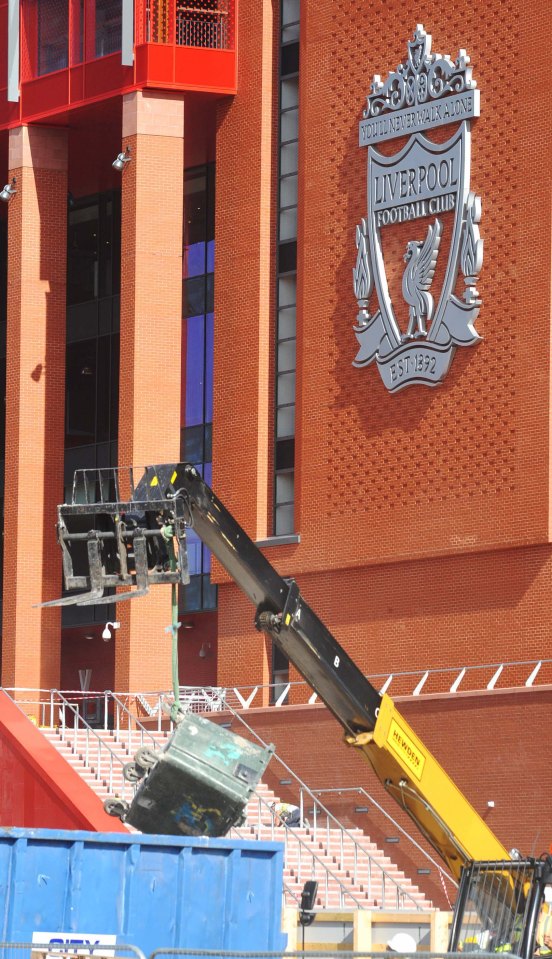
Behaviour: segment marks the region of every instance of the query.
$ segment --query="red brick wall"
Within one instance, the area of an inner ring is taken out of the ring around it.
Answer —
[[[123,146],[130,146],[132,159],[123,174],[122,199],[120,378],[119,411],[119,461],[122,466],[134,465],[138,477],[145,465],[178,461],[180,445],[180,404],[182,304],[182,251],[184,136],[184,109],[182,96],[133,93],[123,99]],[[171,590],[159,588],[137,602],[121,603],[117,611],[122,625],[116,636],[115,684],[118,690],[166,689],[171,679],[171,641],[164,629],[171,623]]]
[[[3,610],[2,637],[2,684],[8,687],[51,687],[59,684],[60,638],[60,609],[38,609],[35,605],[59,595],[61,576],[55,533],[56,506],[62,499],[63,487],[64,392],[66,281],[67,149],[65,130],[40,128],[10,130],[10,176],[16,176],[16,193],[11,199],[8,214],[8,253],[6,431]]]
[[[354,226],[366,212],[366,152],[358,147],[358,124],[374,72],[385,76],[404,60],[416,24],[409,9],[395,2],[385,8],[343,0],[302,0],[300,175],[296,525],[302,543],[266,552],[283,574],[297,576],[308,600],[364,669],[379,671],[545,657],[550,626],[549,465],[550,210],[541,191],[551,168],[546,126],[535,122],[518,93],[532,85],[549,27],[549,9],[531,0],[518,17],[516,5],[492,2],[482,23],[479,10],[466,4],[441,10],[424,1],[415,16],[433,36],[433,50],[456,57],[460,46],[468,50],[481,96],[481,117],[473,123],[471,187],[483,197],[484,264],[479,287],[484,303],[477,325],[484,340],[475,348],[458,349],[445,382],[437,389],[414,387],[388,395],[375,369],[352,368],[357,346],[352,330],[357,310],[350,279],[355,260]],[[258,369],[258,219],[261,170],[260,123],[263,19],[240,24],[243,38],[240,90],[232,106],[222,106],[217,145],[218,192],[215,489],[252,536],[260,535],[258,463],[262,455]],[[252,611],[231,584],[220,588],[219,681],[262,682],[267,672],[263,641],[251,629]],[[402,255],[404,236],[388,234],[390,257]],[[511,83],[513,63],[520,83]]]

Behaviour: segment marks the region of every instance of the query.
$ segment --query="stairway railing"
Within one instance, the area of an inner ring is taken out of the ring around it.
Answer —
[[[426,859],[438,872],[442,883],[448,882],[454,889],[458,889],[458,883],[443,867],[441,863],[436,860],[418,843],[414,837],[397,822],[365,788],[360,787],[345,787],[318,789],[314,790],[315,801],[311,813],[309,808],[309,813],[312,817],[314,830],[319,829],[318,822],[321,812],[324,819],[326,816],[325,807],[317,802],[316,797],[332,795],[337,796],[347,795],[356,796],[361,796],[366,800],[399,832],[415,847],[422,857]],[[321,827],[328,829],[328,822],[326,819],[326,825]]]
[[[315,807],[322,811],[326,818],[326,825],[323,831],[314,821],[310,830],[314,842],[327,841],[325,846],[329,849],[329,822],[339,835],[339,854],[336,865],[339,870],[348,870],[355,884],[367,881],[371,889],[377,876],[383,889],[392,887],[395,891],[397,902],[404,904],[396,908],[403,908],[407,900],[413,903],[415,910],[420,908],[418,901],[401,885],[369,851],[365,849],[352,832],[343,825],[333,813],[322,804],[315,794],[278,755],[274,754],[272,762],[278,762],[298,788],[300,815],[301,822],[305,819],[305,800],[308,796]],[[247,731],[249,735],[255,739],[264,747],[268,745],[248,723],[242,714],[225,703],[226,709]],[[258,820],[260,824],[263,806],[267,806],[266,801],[258,795]],[[348,852],[353,849],[353,866],[345,862]],[[274,817],[271,812],[272,822],[272,829],[274,829]],[[287,828],[286,834],[293,831]]]

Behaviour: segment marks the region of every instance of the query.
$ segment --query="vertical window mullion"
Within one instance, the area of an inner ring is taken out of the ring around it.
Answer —
[[[275,346],[275,424],[274,509],[273,526],[275,535],[294,533],[294,467],[295,405],[295,362],[290,362],[296,335],[295,324],[291,325],[291,312],[296,310],[297,214],[299,99],[299,32],[300,0],[281,0],[280,7],[281,18],[278,133],[279,137],[277,244],[278,248],[277,311]],[[287,317],[283,311],[290,311]]]

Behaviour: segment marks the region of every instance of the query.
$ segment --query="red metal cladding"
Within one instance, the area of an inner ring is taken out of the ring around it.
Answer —
[[[2,776],[0,784],[0,820],[4,826],[18,826],[48,828],[83,829],[106,832],[118,832],[125,831],[120,822],[106,814],[99,799],[92,790],[5,693],[0,691],[0,759],[2,766]]]
[[[21,0],[20,37],[20,103],[8,103],[6,89],[0,89],[0,129],[32,121],[65,117],[70,109],[137,89],[166,89],[221,94],[236,92],[237,80],[236,20],[238,0],[135,0],[135,54],[133,67],[121,65],[121,40],[120,5],[104,1],[101,18],[95,0],[85,0],[82,11],[68,0]],[[7,49],[7,5],[0,3],[0,52]]]

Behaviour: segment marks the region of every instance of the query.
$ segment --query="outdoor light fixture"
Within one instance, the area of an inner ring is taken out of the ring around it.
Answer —
[[[108,642],[112,637],[111,629],[115,631],[120,628],[120,622],[116,621],[117,622],[107,622],[104,629],[102,633],[102,637],[105,642]]]
[[[127,163],[131,161],[131,151],[129,146],[127,146],[125,151],[118,154],[117,158],[113,161],[112,166],[114,169],[122,173]]]
[[[198,654],[200,658],[206,658],[210,654],[211,646],[210,642],[204,642],[201,647]]]
[[[4,202],[8,203],[14,194],[17,192],[15,188],[16,180],[13,176],[11,183],[6,184],[0,192],[0,199]]]

